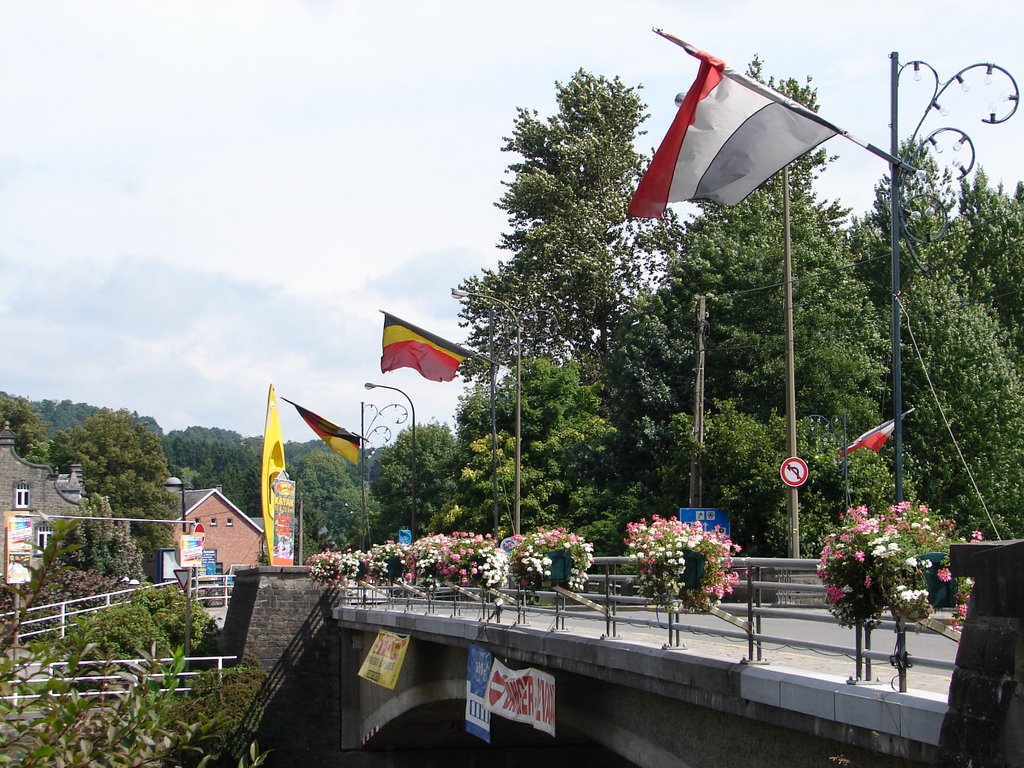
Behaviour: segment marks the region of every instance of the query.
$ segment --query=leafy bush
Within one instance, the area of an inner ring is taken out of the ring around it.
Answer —
[[[88,643],[94,646],[90,654],[93,658],[105,656],[132,658],[140,651],[150,650],[158,656],[166,656],[184,645],[184,628],[185,596],[176,588],[164,587],[137,592],[127,603],[82,617],[68,635],[65,647]],[[213,622],[197,603],[193,601],[192,614],[191,655],[213,655],[216,651],[216,628]]]
[[[226,765],[243,756],[254,737],[262,712],[259,696],[266,677],[257,660],[247,656],[235,666],[224,670],[204,670],[192,680],[190,694],[176,701],[175,718],[184,721],[197,718],[214,721],[217,725],[217,737],[204,747],[205,755],[209,756],[211,766]]]
[[[171,646],[166,635],[156,623],[153,617],[146,608],[129,602],[83,616],[68,634],[65,643],[69,649],[89,643],[94,646],[86,655],[91,658],[109,657],[114,658],[135,658],[141,653],[152,652],[159,656],[170,652]]]

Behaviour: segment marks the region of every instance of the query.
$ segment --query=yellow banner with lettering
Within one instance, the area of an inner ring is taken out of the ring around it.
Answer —
[[[358,672],[359,676],[388,689],[394,689],[401,671],[409,642],[409,636],[402,636],[386,631],[380,631],[377,636],[367,656]]]

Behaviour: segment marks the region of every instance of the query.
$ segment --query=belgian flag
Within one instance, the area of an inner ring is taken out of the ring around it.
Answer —
[[[347,430],[285,398],[281,398],[295,407],[299,414],[315,433],[333,450],[354,464],[358,464],[361,440],[360,436]]]
[[[451,342],[384,312],[381,366],[382,373],[404,367],[414,368],[425,378],[436,381],[452,381],[458,367],[464,359],[475,356],[474,352]]]

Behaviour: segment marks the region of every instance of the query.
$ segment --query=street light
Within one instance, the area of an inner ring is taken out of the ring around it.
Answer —
[[[392,433],[390,428],[384,423],[376,424],[390,409],[400,410],[402,416],[394,421],[396,425],[404,422],[410,415],[409,409],[399,403],[392,403],[380,408],[371,403],[361,402],[361,427],[360,432],[362,436],[359,453],[359,467],[362,515],[362,525],[360,535],[360,549],[365,551],[367,547],[368,525],[366,509],[366,465],[365,458],[366,448],[373,440],[374,435],[379,433],[385,443],[391,439]],[[366,410],[371,410],[372,416],[368,424],[366,420]]]
[[[185,587],[186,600],[184,621],[185,625],[183,649],[185,658],[189,658],[191,647],[191,628],[192,568],[188,566]],[[181,536],[185,535],[187,531],[185,492],[185,483],[174,475],[163,482],[164,488],[170,492],[176,492],[180,494],[181,506],[181,517],[182,527]],[[179,554],[182,548],[179,544]]]
[[[380,388],[394,391],[404,396],[409,404],[411,412],[412,436],[412,448],[411,469],[412,473],[411,484],[411,520],[410,531],[414,541],[416,537],[416,422],[415,408],[413,402],[407,393],[402,390],[392,386],[376,384],[368,382],[364,384],[365,389],[369,390]]]
[[[952,163],[962,179],[975,165],[974,143],[964,131],[948,126],[937,129],[919,139],[920,128],[934,109],[945,117],[947,113],[943,100],[949,87],[955,82],[963,92],[971,89],[966,76],[984,70],[984,87],[992,88],[994,76],[1005,77],[1013,89],[999,99],[1010,104],[1004,108],[995,98],[991,101],[981,122],[994,125],[1006,122],[1016,111],[1019,104],[1019,90],[1013,76],[1000,66],[990,63],[975,63],[963,68],[943,83],[936,70],[926,62],[917,59],[901,65],[897,51],[890,54],[891,65],[890,96],[891,116],[890,207],[892,320],[891,324],[895,474],[895,502],[903,502],[903,414],[901,368],[900,241],[902,237],[909,252],[926,274],[928,268],[917,259],[915,246],[940,240],[947,232],[948,216],[940,199],[931,192],[917,193],[903,201],[903,170],[915,167],[914,163],[927,151],[941,153],[943,143],[952,139],[951,148],[958,153],[967,148],[966,160],[956,160]],[[911,68],[914,80],[921,80],[922,69],[927,70],[934,82],[932,95],[907,143],[907,156],[901,157],[898,125],[899,111],[898,89],[900,76],[907,68]]]
[[[514,536],[520,534],[521,512],[521,396],[522,328],[519,310],[502,300],[487,294],[452,288],[451,293],[453,298],[475,297],[487,302],[495,304],[505,309],[514,322],[516,329],[516,365],[515,388],[515,423],[514,496],[512,528]],[[492,361],[492,428],[493,430],[494,388],[494,369]],[[491,327],[491,338],[493,341],[493,317]],[[493,352],[490,359],[493,361]],[[497,521],[494,526],[497,530]]]

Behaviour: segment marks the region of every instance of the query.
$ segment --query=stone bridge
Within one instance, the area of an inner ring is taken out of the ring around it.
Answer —
[[[333,766],[558,766],[571,765],[668,767],[859,766],[933,765],[980,768],[1024,765],[1021,731],[1024,724],[1024,641],[1018,633],[1023,591],[1006,580],[1023,579],[1024,541],[1008,545],[972,546],[951,556],[958,573],[978,575],[971,615],[961,642],[949,697],[847,684],[843,678],[707,658],[690,652],[606,638],[585,637],[539,627],[480,622],[477,618],[336,605],[338,596],[310,585],[303,569],[262,568],[239,574],[225,626],[225,652],[254,654],[269,672],[260,744],[275,748],[274,765]],[[473,643],[485,647],[511,668],[535,667],[555,676],[557,696],[557,727],[555,738],[524,725],[492,717],[492,744],[479,741],[464,731],[467,648]],[[399,682],[392,692],[355,675],[377,632],[383,628],[412,638]]]

